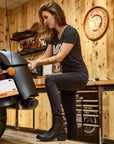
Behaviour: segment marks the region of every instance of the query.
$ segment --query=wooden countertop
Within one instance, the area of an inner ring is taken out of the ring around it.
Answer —
[[[114,85],[114,80],[101,80],[99,81],[88,81],[87,86],[94,86],[107,85]],[[39,84],[41,85],[36,85],[36,88],[45,88],[45,84]]]
[[[88,81],[87,86],[89,86],[94,85],[92,86],[97,85],[114,85],[114,80],[100,80],[98,81]]]

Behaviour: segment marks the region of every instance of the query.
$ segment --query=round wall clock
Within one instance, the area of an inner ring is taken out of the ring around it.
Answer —
[[[107,12],[106,9],[102,8],[104,7],[97,7],[99,6],[95,7],[88,11],[88,12],[85,17],[84,22],[84,27],[85,33],[88,38],[92,40],[97,40],[103,36],[107,29],[109,20],[109,17]]]

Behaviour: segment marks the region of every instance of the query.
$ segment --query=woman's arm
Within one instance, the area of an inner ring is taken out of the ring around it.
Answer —
[[[39,60],[47,58],[52,56],[52,45],[49,44],[44,54],[39,58],[37,59]]]
[[[36,60],[36,62],[38,66],[43,65],[51,64],[55,63],[60,62],[66,57],[73,47],[74,45],[75,44],[63,43],[57,55],[45,58],[45,59]]]
[[[63,43],[57,55],[49,57],[46,56],[47,54],[49,56],[48,51],[47,53],[43,58],[43,55],[41,59],[38,59],[33,62],[35,63],[31,63],[30,71],[31,70],[32,70],[37,66],[51,64],[55,63],[60,62],[68,55],[72,48],[73,48],[74,44],[67,43]]]
[[[37,65],[37,61],[45,59],[52,56],[52,45],[49,44],[45,52],[42,56],[35,60],[27,60],[29,64],[28,65],[28,66],[31,71],[34,70]]]

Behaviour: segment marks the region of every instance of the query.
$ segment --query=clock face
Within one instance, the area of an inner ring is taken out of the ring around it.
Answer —
[[[95,7],[91,9],[87,14],[84,21],[84,27],[85,33],[88,38],[92,40],[96,40],[102,37],[106,31],[108,24],[108,20],[109,20],[107,11],[103,8],[101,7]]]

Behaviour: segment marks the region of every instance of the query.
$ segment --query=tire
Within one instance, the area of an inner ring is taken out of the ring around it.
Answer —
[[[92,136],[96,133],[97,129],[96,127],[88,126],[84,126],[83,129],[84,134],[87,136]],[[86,123],[96,124],[98,120],[97,119],[96,117],[85,117],[84,122],[85,120],[85,124]]]
[[[99,139],[99,128],[98,127],[86,126],[82,126],[82,127],[78,129],[78,134],[79,140],[83,140],[87,142],[91,142],[98,143]],[[87,123],[95,124],[99,121],[98,120],[97,118],[89,117],[85,117],[84,122]]]
[[[0,110],[0,137],[1,137],[6,129],[6,117],[7,119],[6,107],[1,107]]]

